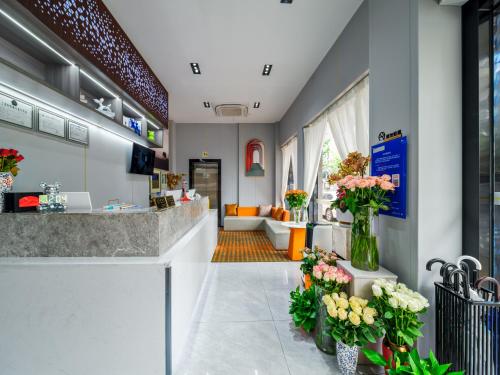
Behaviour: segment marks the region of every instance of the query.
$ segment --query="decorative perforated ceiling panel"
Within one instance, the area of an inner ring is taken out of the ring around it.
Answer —
[[[19,0],[26,8],[75,49],[100,69],[125,91],[165,124],[168,124],[168,93],[101,0]]]

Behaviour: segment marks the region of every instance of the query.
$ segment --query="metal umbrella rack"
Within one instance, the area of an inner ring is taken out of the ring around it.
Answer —
[[[462,256],[453,264],[440,259],[431,259],[425,267],[430,271],[434,263],[441,264],[440,273],[443,278],[442,282],[435,282],[436,308],[436,356],[441,363],[452,363],[450,370],[458,371],[463,369],[466,374],[483,375],[500,375],[500,284],[496,279],[489,277],[478,278],[481,265],[477,259],[467,256]]]

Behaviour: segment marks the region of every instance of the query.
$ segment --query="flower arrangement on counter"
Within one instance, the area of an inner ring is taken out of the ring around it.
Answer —
[[[18,164],[19,163],[24,160],[24,156],[20,154],[18,150],[10,149],[0,148],[0,172],[6,173],[10,173],[14,176],[18,176],[17,175],[19,171]]]
[[[176,188],[181,180],[182,180],[183,174],[179,173],[167,173],[167,185],[170,190],[172,190]]]
[[[319,261],[317,265],[313,266],[312,275],[312,280],[314,284],[322,289],[327,293],[340,292],[344,286],[345,286],[351,281],[352,277],[341,269],[327,264],[323,261]]]
[[[372,286],[374,298],[373,303],[381,317],[386,334],[385,346],[395,349],[407,346],[406,351],[414,344],[416,339],[422,335],[420,330],[424,323],[418,319],[418,315],[426,312],[429,305],[428,300],[420,294],[407,288],[405,284],[383,279],[377,279]]]

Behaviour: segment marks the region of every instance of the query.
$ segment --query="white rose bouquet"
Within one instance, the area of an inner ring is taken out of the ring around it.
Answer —
[[[417,292],[411,290],[404,284],[382,279],[377,279],[372,286],[373,296],[374,294],[373,304],[377,310],[381,318],[386,334],[386,338],[389,342],[387,346],[393,345],[400,347],[407,345],[412,346],[417,338],[423,335],[420,330],[424,323],[418,319],[418,315],[426,312],[429,304],[427,299]]]
[[[375,343],[377,338],[382,336],[383,332],[382,322],[378,318],[378,314],[375,308],[369,306],[368,300],[353,296],[348,299],[346,293],[342,292],[323,296],[323,302],[327,308],[328,316],[327,320],[332,328],[331,335],[336,341],[341,342],[350,347],[357,346],[363,346],[370,342]]]

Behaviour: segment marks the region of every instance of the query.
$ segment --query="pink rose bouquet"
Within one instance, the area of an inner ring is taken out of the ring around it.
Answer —
[[[329,265],[322,261],[313,267],[312,274],[313,283],[323,289],[328,293],[340,292],[344,286],[348,284],[352,280],[351,276],[346,273],[341,269],[334,266]]]
[[[391,177],[387,175],[379,176],[369,176],[365,177],[349,175],[337,181],[337,199],[333,202],[332,206],[340,208],[344,213],[347,209],[354,214],[362,207],[372,207],[376,215],[380,209],[384,210],[388,209],[387,203],[391,201],[387,195],[395,190],[395,186],[391,181]]]

